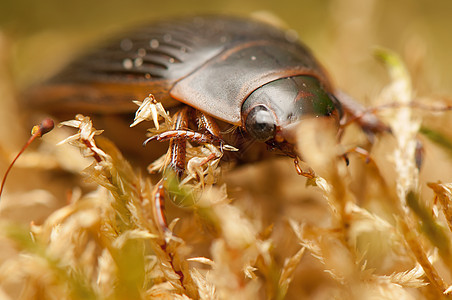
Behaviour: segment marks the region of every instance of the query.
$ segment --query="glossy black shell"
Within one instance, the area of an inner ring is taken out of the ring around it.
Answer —
[[[52,110],[84,107],[88,110],[97,111],[105,113],[133,111],[137,108],[130,100],[137,99],[141,100],[151,93],[167,107],[182,102],[230,124],[241,124],[241,107],[243,102],[254,90],[267,83],[277,79],[299,75],[311,75],[319,79],[326,90],[332,89],[321,67],[308,50],[297,41],[290,40],[286,32],[265,23],[242,18],[212,16],[162,21],[143,26],[139,30],[133,31],[74,62],[40,89],[32,98],[39,106]]]

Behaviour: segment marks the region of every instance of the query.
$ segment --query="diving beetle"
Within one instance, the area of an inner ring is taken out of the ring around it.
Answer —
[[[175,132],[195,127],[194,131],[222,140],[222,133],[217,123],[236,126],[234,146],[240,149],[244,142],[255,141],[264,142],[270,149],[278,149],[288,156],[296,158],[297,154],[294,148],[294,125],[306,116],[332,118],[338,123],[342,114],[342,105],[325,71],[306,47],[294,39],[285,31],[263,22],[235,17],[217,16],[202,16],[155,22],[131,32],[78,59],[27,98],[40,108],[49,111],[79,112],[82,108],[86,111],[103,115],[131,113],[137,110],[131,99],[144,99],[150,92],[167,108],[176,108]],[[185,167],[185,139],[176,134],[170,140],[171,161],[170,165],[181,177]],[[357,109],[348,109],[351,105],[344,105],[345,111],[353,113]]]

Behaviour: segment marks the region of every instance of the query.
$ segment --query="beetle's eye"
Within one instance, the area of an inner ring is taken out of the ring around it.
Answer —
[[[255,106],[249,113],[246,120],[245,125],[247,132],[253,137],[257,140],[262,141],[266,141],[274,137],[276,129],[276,123],[273,114],[264,106]]]

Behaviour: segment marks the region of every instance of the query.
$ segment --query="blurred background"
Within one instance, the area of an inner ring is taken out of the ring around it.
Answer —
[[[399,54],[406,64],[412,78],[416,97],[426,97],[447,102],[452,94],[452,56],[450,52],[452,45],[452,2],[448,0],[429,1],[425,0],[291,0],[285,1],[263,0],[237,0],[219,1],[205,0],[187,1],[173,0],[169,1],[121,0],[97,1],[88,0],[70,1],[48,0],[1,0],[0,6],[0,170],[2,174],[14,155],[28,137],[30,112],[18,105],[20,92],[35,84],[43,81],[59,70],[73,58],[118,31],[154,20],[200,13],[219,13],[246,16],[255,15],[294,30],[305,44],[309,46],[328,71],[336,85],[366,105],[371,106],[377,96],[389,81],[387,71],[373,56],[375,46],[383,46]],[[21,166],[13,170],[7,185],[10,193],[44,187],[50,182],[60,187],[59,192],[45,197],[57,197],[53,205],[46,204],[40,212],[33,206],[29,215],[24,214],[24,210],[2,210],[0,216],[27,222],[33,220],[39,223],[54,208],[62,205],[61,196],[73,187],[72,179],[63,172],[47,174],[40,171],[46,168],[52,169],[54,161],[48,158],[28,165],[36,167],[39,171],[31,171],[24,158]],[[304,206],[304,211],[292,208],[299,207],[299,188],[272,188],[277,184],[268,180],[259,183],[255,180],[260,172],[255,170],[250,173],[242,170],[229,180],[230,186],[249,185],[251,194],[255,197],[267,198],[268,211],[278,211],[282,214],[300,219],[317,219],[318,209],[314,213]],[[450,169],[450,157],[442,150],[426,145],[427,161],[422,175],[430,181],[442,180],[448,183],[452,180]],[[281,168],[280,174],[286,181],[286,186],[304,188],[294,171],[290,161],[276,164]],[[440,120],[434,115],[427,118],[431,126],[442,130],[445,135],[451,137],[449,117],[443,116]],[[304,291],[310,290],[307,284],[323,274],[321,270],[316,273],[305,273],[298,278],[305,281]],[[276,190],[280,199],[286,199],[286,208],[273,209],[282,203],[273,202]],[[278,244],[282,249],[285,245],[293,253],[297,249],[286,240]],[[68,169],[75,168],[79,161],[74,159]],[[379,147],[384,158],[385,143],[380,143]],[[269,166],[264,173],[274,172],[274,166]],[[241,171],[249,175],[240,177]],[[27,204],[25,195],[23,205]]]
[[[18,87],[22,88],[52,72],[77,52],[101,40],[104,36],[133,25],[149,21],[173,16],[202,13],[220,13],[242,15],[264,12],[269,15],[263,18],[279,18],[286,26],[295,30],[306,44],[310,46],[331,73],[337,84],[360,97],[366,97],[380,90],[383,72],[375,63],[371,55],[373,46],[379,45],[387,47],[401,54],[407,62],[414,76],[424,76],[419,89],[443,92],[451,85],[451,70],[452,57],[448,54],[452,38],[450,31],[451,26],[452,2],[445,0],[432,1],[422,0],[411,1],[407,0],[389,1],[364,0],[279,1],[239,1],[235,0],[223,1],[146,1],[142,0],[124,1],[117,0],[92,2],[87,0],[72,2],[63,2],[54,0],[34,1],[19,1],[5,0],[0,5],[0,28],[11,45],[10,67]],[[360,81],[364,74],[368,80]]]

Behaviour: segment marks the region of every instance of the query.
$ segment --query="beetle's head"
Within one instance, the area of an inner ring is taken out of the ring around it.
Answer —
[[[302,119],[312,117],[325,117],[332,118],[339,122],[341,111],[340,103],[333,95],[325,90],[319,80],[312,76],[296,76],[276,80],[268,83],[257,89],[246,99],[242,106],[242,125],[250,136],[259,141],[265,142],[274,148],[278,148],[288,155],[294,157],[296,156],[294,148],[296,141],[296,126]]]

